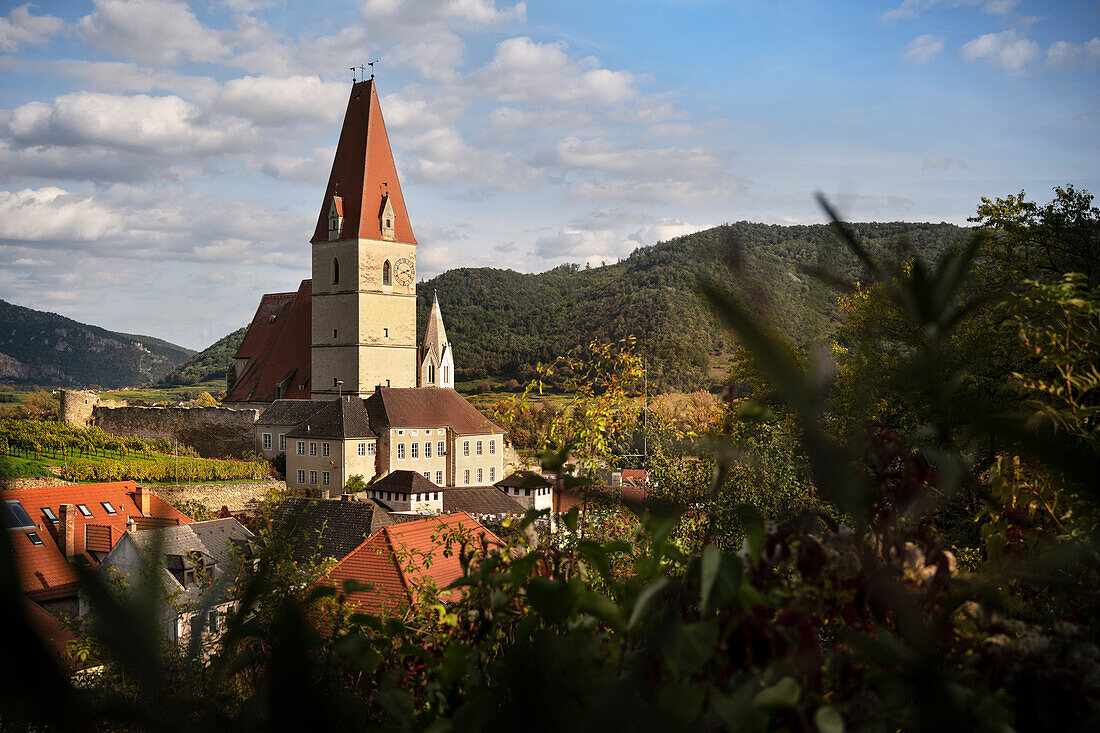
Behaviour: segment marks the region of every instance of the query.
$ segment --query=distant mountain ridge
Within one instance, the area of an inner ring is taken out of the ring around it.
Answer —
[[[106,388],[131,386],[157,381],[194,351],[153,337],[121,333],[82,323],[53,313],[38,311],[0,300],[0,382],[12,384],[36,384],[45,386],[74,387],[100,386]]]
[[[159,381],[162,386],[192,385],[216,379],[224,381],[227,369],[234,354],[242,343],[247,331],[247,325],[227,335],[202,351],[195,353],[180,365],[170,371]]]
[[[647,358],[650,384],[663,389],[697,389],[713,382],[708,372],[714,356],[732,349],[727,333],[696,293],[696,282],[705,279],[730,285],[799,345],[824,341],[838,322],[837,292],[803,270],[802,265],[817,266],[850,280],[861,277],[859,261],[837,238],[828,225],[785,226],[738,222],[637,249],[622,261],[593,269],[567,264],[536,275],[489,268],[459,268],[418,284],[418,333],[422,333],[434,292],[438,292],[459,380],[508,377],[529,378],[536,363],[549,361],[597,338],[610,341],[634,334]],[[850,225],[868,248],[881,255],[910,254],[930,259],[949,247],[963,245],[971,231],[951,224],[909,223],[855,223]],[[729,239],[740,243],[735,254],[726,250]],[[732,275],[728,262],[733,255],[739,275]]]

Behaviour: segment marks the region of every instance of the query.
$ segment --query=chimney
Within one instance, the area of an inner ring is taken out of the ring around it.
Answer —
[[[144,518],[150,516],[150,491],[146,488],[139,485],[135,490],[135,503]]]
[[[62,504],[59,508],[58,537],[58,542],[59,548],[67,559],[75,556],[75,516],[77,512],[75,505],[69,504]]]
[[[137,525],[136,521],[132,516],[128,516],[126,525],[127,529],[127,532],[137,532]]]

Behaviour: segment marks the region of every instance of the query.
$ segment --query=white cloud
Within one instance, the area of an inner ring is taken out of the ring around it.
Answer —
[[[983,59],[988,63],[1014,73],[1019,73],[1040,55],[1040,49],[1038,44],[1019,35],[1014,28],[998,33],[991,33],[982,35],[964,44],[960,51],[961,57],[967,60]]]
[[[448,127],[429,131],[406,142],[404,149],[414,157],[405,164],[410,179],[436,185],[459,183],[501,190],[514,191],[525,190],[538,181],[539,173],[522,162],[513,153],[478,149],[470,145],[456,129]]]
[[[384,27],[386,31],[399,37],[422,34],[425,29],[446,25],[452,27],[470,26],[475,27],[493,26],[509,23],[523,23],[526,18],[526,4],[521,2],[509,7],[498,8],[494,0],[366,0],[360,11],[360,17],[368,27]]]
[[[0,240],[43,241],[95,241],[119,234],[121,222],[113,216],[111,211],[85,196],[75,195],[56,187],[45,187],[37,189],[25,189],[16,192],[0,191]]]
[[[536,240],[533,254],[541,259],[555,261],[579,259],[583,263],[594,265],[626,256],[639,246],[647,246],[679,236],[697,231],[705,227],[670,218],[648,219],[644,215],[613,209],[601,209],[574,220],[554,233],[540,237]],[[640,221],[642,226],[634,230]]]
[[[637,180],[659,180],[672,181],[693,180],[700,177],[709,178],[718,174],[725,168],[725,162],[713,151],[703,147],[683,148],[644,148],[625,142],[596,138],[585,140],[570,136],[560,141],[556,147],[557,160],[566,167],[600,172],[613,177]]]
[[[216,62],[228,56],[232,50],[228,32],[216,30],[203,26],[185,3],[172,0],[95,0],[95,11],[77,21],[79,30],[88,41],[115,54],[155,67],[175,65],[185,61]]]
[[[397,93],[384,95],[380,101],[387,128],[390,133],[415,133],[449,126],[454,123],[464,110],[464,102],[457,96],[410,86]]]
[[[950,8],[961,7],[979,8],[983,13],[1003,16],[1011,13],[1019,3],[1019,0],[903,0],[898,6],[883,13],[881,17],[884,21],[891,22],[916,18],[922,13],[933,8],[944,7]]]
[[[952,157],[932,156],[928,156],[924,158],[922,165],[922,170],[935,169],[943,170],[960,169],[966,169],[965,163],[960,159]]]
[[[1050,46],[1047,52],[1047,63],[1052,66],[1075,66],[1079,65],[1094,66],[1100,61],[1100,38],[1093,38],[1092,40],[1081,43],[1075,43],[1064,41],[1057,41]]]
[[[263,163],[261,171],[270,177],[285,181],[309,183],[323,186],[328,176],[335,155],[335,146],[316,147],[308,157],[279,156],[271,156]]]
[[[410,68],[416,70],[423,78],[434,81],[447,82],[455,79],[465,51],[465,45],[461,38],[452,32],[446,31],[435,33],[408,43],[398,44],[382,59],[386,66],[392,68]]]
[[[51,68],[55,74],[84,80],[99,90],[118,92],[150,92],[157,90],[186,95],[193,98],[211,99],[220,87],[212,77],[180,74],[153,69],[129,62],[121,62],[73,60],[54,61]]]
[[[0,51],[10,53],[17,51],[22,45],[42,45],[52,36],[60,32],[64,25],[64,21],[51,15],[34,16],[30,13],[31,3],[12,8],[7,17],[0,17]]]
[[[575,62],[567,56],[565,42],[541,44],[525,36],[505,40],[498,44],[494,58],[470,78],[483,90],[493,94],[505,101],[580,103],[600,107],[612,105],[632,99],[637,95],[634,85],[638,78],[631,73],[600,68],[594,57]]]
[[[260,126],[281,126],[298,124],[304,120],[313,120],[332,123],[337,123],[342,119],[348,94],[348,85],[342,83],[324,82],[318,77],[300,76],[281,77],[265,76],[250,76],[227,81],[216,96],[215,107],[222,111],[251,120]]]
[[[908,45],[905,53],[901,56],[902,60],[918,65],[927,64],[942,52],[944,48],[944,37],[928,34],[924,34],[913,39]]]
[[[155,97],[147,95],[126,96],[87,92],[77,92],[56,98],[53,103],[31,102],[15,109],[0,130],[20,146],[53,145],[72,147],[95,145],[162,156],[206,156],[239,151],[255,146],[259,139],[254,129],[245,121],[230,117],[205,115],[195,105],[176,96]]]

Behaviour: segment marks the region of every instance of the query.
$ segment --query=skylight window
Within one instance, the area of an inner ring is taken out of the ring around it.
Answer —
[[[55,523],[58,522],[58,518],[54,511],[49,507],[42,507],[41,510],[48,520]]]
[[[77,508],[83,516],[87,517],[91,517],[92,513],[90,509],[84,504],[76,504]]]
[[[109,515],[116,515],[117,511],[110,502],[105,501],[100,503]]]
[[[16,500],[5,500],[3,507],[2,521],[4,526],[9,529],[35,528],[36,526],[20,503]]]
[[[39,547],[45,544],[36,532],[28,532],[27,535],[28,538],[34,546]]]

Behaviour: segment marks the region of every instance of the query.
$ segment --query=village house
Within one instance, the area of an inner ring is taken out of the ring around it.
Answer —
[[[415,471],[397,469],[378,481],[356,496],[363,496],[374,505],[374,517],[372,521],[372,531],[383,526],[427,514],[448,514],[464,512],[483,522],[498,521],[509,515],[523,515],[525,508],[493,486],[438,487]]]
[[[73,564],[96,568],[126,532],[189,524],[192,520],[145,488],[132,481],[5,490],[0,495],[4,523],[13,552],[20,589],[25,598],[55,615],[78,616],[79,577]]]
[[[227,518],[125,533],[101,562],[97,573],[123,580],[127,592],[150,591],[142,585],[147,565],[152,562],[161,569],[157,576],[164,596],[160,620],[169,641],[184,645],[189,643],[193,631],[197,631],[203,640],[215,640],[225,628],[226,617],[238,608],[236,581],[243,563],[251,562],[257,553],[253,534],[235,519]],[[81,596],[81,616],[91,611],[86,598]]]
[[[553,484],[542,475],[536,472],[527,470],[517,470],[494,485],[526,509],[553,509]]]
[[[372,506],[367,502],[335,500],[301,497],[289,497],[281,503],[272,520],[272,536],[286,542],[289,558],[294,562],[302,565],[323,563],[329,561],[339,561],[366,540],[371,534]]]
[[[288,446],[286,472],[287,487],[309,489],[316,495],[323,497],[339,497],[350,475],[360,475],[367,481],[376,474],[377,448],[377,436],[371,428],[362,399],[349,396],[343,399],[327,401],[303,422],[284,435]]]
[[[327,581],[339,588],[344,580],[353,580],[368,585],[369,589],[353,592],[347,596],[347,604],[357,611],[375,614],[400,615],[427,593],[445,603],[457,597],[460,591],[444,589],[463,574],[459,550],[464,539],[467,543],[467,549],[479,551],[484,544],[490,549],[504,547],[504,542],[470,515],[461,512],[437,517],[423,518],[382,527],[340,561],[327,575]]]

